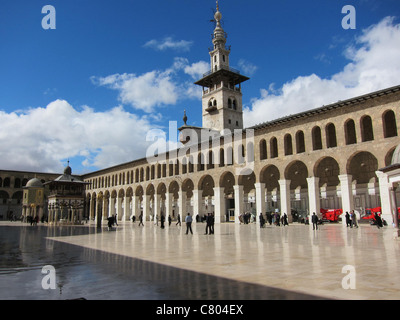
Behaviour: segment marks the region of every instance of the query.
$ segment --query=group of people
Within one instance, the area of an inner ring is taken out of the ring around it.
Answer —
[[[358,228],[358,225],[356,213],[355,213],[353,209],[350,213],[347,210],[345,215],[346,223],[346,227],[354,228],[352,227]]]
[[[277,212],[273,213],[267,212],[266,215],[266,220],[264,217],[262,213],[260,213],[259,218],[260,224],[260,228],[263,228],[267,222],[271,225],[273,224],[277,226],[280,226],[281,224],[284,226],[289,225],[288,220],[287,214],[285,212],[281,217],[280,214]]]

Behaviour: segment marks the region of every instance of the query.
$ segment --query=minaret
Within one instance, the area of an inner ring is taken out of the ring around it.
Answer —
[[[217,9],[214,18],[216,22],[216,26],[212,35],[213,47],[209,50],[211,65],[211,70],[202,76],[203,78],[194,83],[203,87],[202,106],[203,128],[207,128],[221,132],[225,129],[229,129],[233,132],[234,129],[243,129],[242,98],[241,83],[249,79],[248,77],[241,75],[239,71],[231,68],[229,62],[230,47],[226,47],[226,41],[227,35],[221,26],[222,15],[219,10],[219,5],[217,0]]]

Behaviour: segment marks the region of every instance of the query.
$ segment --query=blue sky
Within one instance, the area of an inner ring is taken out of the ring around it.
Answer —
[[[120,0],[111,1],[77,0],[61,1],[55,0],[39,1],[1,0],[0,5],[0,148],[0,169],[7,169],[60,172],[69,158],[74,173],[84,173],[144,157],[149,144],[145,136],[154,129],[165,130],[167,140],[169,121],[177,121],[178,126],[182,125],[183,108],[187,110],[188,124],[201,126],[201,91],[193,83],[208,69],[213,23],[214,0],[155,0],[151,2]],[[230,64],[251,79],[242,85],[245,125],[252,125],[391,86],[400,84],[400,5],[398,0],[310,1],[220,0],[220,8],[223,18],[223,27],[228,35],[227,45],[231,45]],[[56,9],[56,30],[42,29],[42,7],[50,4]],[[351,4],[356,10],[356,29],[342,29],[342,7]]]

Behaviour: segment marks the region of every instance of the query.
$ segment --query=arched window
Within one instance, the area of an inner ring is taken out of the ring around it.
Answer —
[[[350,120],[346,121],[344,126],[345,132],[345,139],[346,145],[355,144],[357,143],[355,127],[355,124],[353,119],[348,119]]]
[[[305,152],[305,147],[304,132],[300,130],[296,134],[296,151],[297,153],[301,153]]]
[[[228,102],[228,108],[231,109],[232,109],[232,101],[229,97]]]
[[[285,155],[293,155],[292,138],[290,134],[286,134],[284,137],[284,151]]]
[[[321,150],[322,148],[322,141],[321,130],[319,126],[317,126],[312,129],[312,138],[313,150]]]
[[[205,162],[204,159],[204,155],[201,153],[198,154],[197,163],[197,171],[204,171],[204,166]]]
[[[397,128],[395,116],[394,112],[391,110],[389,110],[385,112],[384,113],[382,117],[383,117],[383,125],[384,137],[387,138],[397,136]]]
[[[235,99],[233,99],[232,103],[233,107],[233,110],[237,110],[237,104]]]
[[[219,167],[223,167],[225,164],[224,157],[225,159],[224,154],[224,149],[222,148],[220,148],[219,155]]]
[[[372,141],[374,140],[374,136],[373,129],[372,120],[370,116],[366,115],[367,116],[363,116],[360,120],[361,127],[361,131],[362,141],[364,142],[368,141]]]
[[[5,178],[3,183],[3,187],[10,187],[10,178],[8,177],[6,178]]]
[[[267,144],[265,139],[262,139],[259,144],[260,152],[260,160],[268,159],[267,158]]]
[[[208,156],[207,169],[213,169],[214,167],[214,156],[213,151],[210,150],[208,153]]]
[[[326,127],[325,129],[326,133],[326,140],[327,148],[332,148],[337,146],[336,131],[335,127],[333,123],[329,123]]]
[[[277,139],[278,138],[274,137],[270,139],[270,152],[271,158],[274,158],[278,157],[278,148]]]

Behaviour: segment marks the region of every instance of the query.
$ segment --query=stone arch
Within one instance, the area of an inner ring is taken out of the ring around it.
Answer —
[[[290,180],[290,189],[295,189],[299,187],[303,188],[307,188],[308,187],[306,178],[308,177],[308,171],[307,167],[302,161],[296,160],[292,162],[285,168],[285,170],[284,175],[286,180]]]
[[[348,159],[346,169],[348,174],[352,175],[352,180],[357,182],[357,184],[362,184],[371,182],[371,180],[375,180],[376,177],[375,173],[378,169],[378,161],[376,157],[372,153],[365,151],[359,151],[354,154]]]
[[[245,194],[247,194],[251,191],[255,189],[256,178],[254,171],[247,175],[240,175],[238,178],[238,183],[239,185],[243,185],[243,190]]]
[[[371,141],[375,140],[374,139],[374,136],[372,120],[370,116],[369,115],[365,115],[360,118],[361,136],[361,138],[362,142]]]
[[[198,183],[198,190],[202,190],[202,197],[213,196],[214,196],[214,189],[215,185],[214,180],[211,175],[205,175],[201,177]]]
[[[187,199],[191,198],[193,195],[194,185],[193,181],[189,178],[188,178],[184,180],[182,184],[182,191],[186,192],[186,195]]]
[[[334,158],[330,157],[325,157],[320,159],[315,163],[314,168],[314,176],[319,177],[319,186],[336,186],[340,184],[339,178],[340,172],[340,168],[338,162]]]
[[[168,192],[172,194],[173,194],[173,196],[176,200],[179,196],[179,192],[180,188],[178,182],[174,180],[172,181],[171,182],[168,187]]]
[[[274,165],[268,165],[264,167],[263,167],[261,171],[260,172],[260,176],[259,178],[261,183],[264,183],[267,190],[272,190],[276,189],[279,190],[279,186],[280,174],[279,169]]]
[[[223,187],[224,189],[224,193],[227,194],[233,194],[234,192],[233,186],[235,185],[235,178],[232,172],[228,171],[226,171],[220,176],[219,183],[219,187]]]

